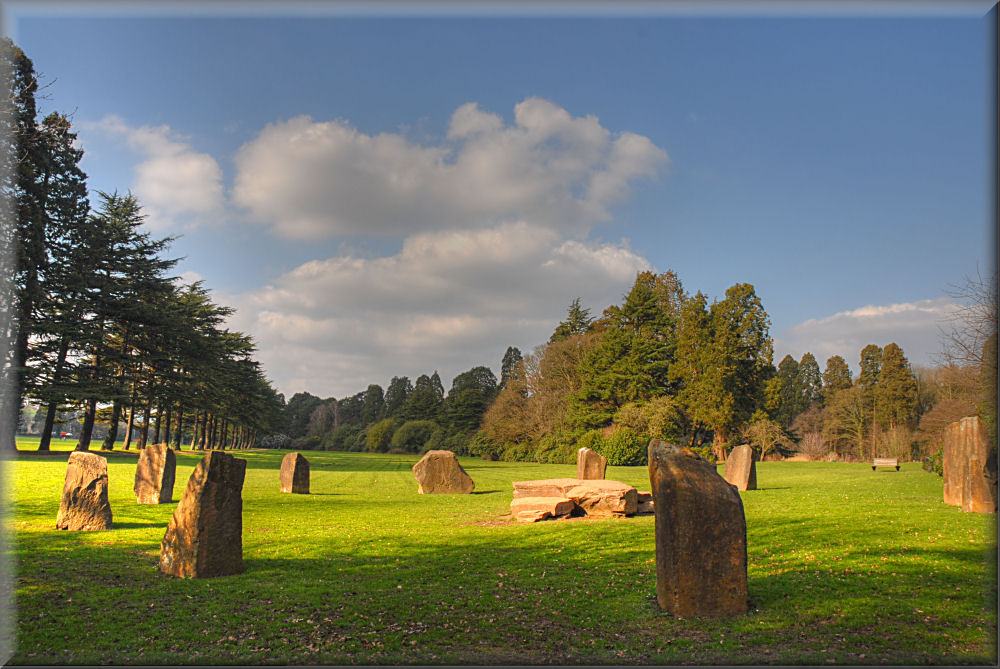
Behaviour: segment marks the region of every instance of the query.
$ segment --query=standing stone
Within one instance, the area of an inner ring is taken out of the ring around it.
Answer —
[[[281,493],[294,493],[309,494],[310,470],[308,460],[298,452],[286,454],[281,463],[280,474]]]
[[[944,484],[943,497],[945,503],[961,507],[963,511],[983,513],[994,513],[997,507],[997,475],[995,455],[989,445],[985,429],[978,416],[964,418],[946,426],[942,462]]]
[[[607,463],[607,459],[595,451],[587,447],[578,449],[577,456],[577,479],[592,480],[601,480],[605,479]]]
[[[757,490],[756,477],[756,469],[752,447],[748,445],[741,445],[733,449],[725,463],[724,476],[726,482],[736,486],[738,490]]]
[[[657,600],[660,607],[678,617],[704,616],[711,617],[744,615],[749,609],[747,567],[746,526],[743,506],[738,492],[719,475],[714,467],[690,450],[653,439],[649,445],[649,472],[654,500],[657,588]]]
[[[467,494],[472,492],[475,484],[459,463],[454,453],[446,450],[430,450],[413,466],[412,470],[418,483],[418,493],[425,494]]]
[[[93,453],[74,451],[69,456],[63,491],[56,523],[56,529],[90,531],[112,529],[112,513],[108,497],[108,479],[106,459]]]
[[[247,462],[220,451],[209,452],[199,463],[187,483],[183,496],[174,512],[161,545],[159,568],[163,573],[179,577],[204,578],[242,573],[244,569],[242,559],[242,490]]]
[[[134,491],[138,504],[158,504],[171,502],[176,470],[176,457],[173,450],[164,443],[154,445],[150,444],[141,450],[135,474]]]

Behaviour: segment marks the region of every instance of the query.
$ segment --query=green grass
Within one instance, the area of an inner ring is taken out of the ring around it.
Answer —
[[[410,469],[417,456],[309,452],[312,495],[280,494],[277,469],[284,452],[249,452],[244,491],[244,575],[181,581],[156,571],[160,541],[176,504],[139,506],[132,492],[136,453],[115,452],[107,456],[115,530],[87,533],[54,530],[67,452],[40,455],[25,452],[4,462],[13,511],[5,520],[16,561],[16,664],[995,664],[997,660],[996,516],[964,513],[942,503],[942,480],[909,463],[898,472],[842,463],[758,463],[759,490],[742,493],[747,518],[751,614],[734,620],[676,619],[656,608],[653,517],[518,524],[504,520],[512,497],[511,480],[574,476],[574,466],[460,460],[477,485],[473,495],[419,495]],[[649,490],[645,467],[609,467],[608,477]],[[199,455],[180,453],[174,498],[179,497]]]

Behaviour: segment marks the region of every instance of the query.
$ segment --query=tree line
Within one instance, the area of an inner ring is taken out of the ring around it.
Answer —
[[[39,449],[48,450],[57,414],[70,408],[83,413],[77,450],[89,450],[98,424],[105,425],[102,449],[111,449],[122,430],[126,445],[167,442],[179,447],[183,438],[200,447],[247,447],[281,427],[284,404],[253,357],[256,345],[248,335],[230,330],[223,325],[233,309],[214,303],[200,281],[185,285],[169,274],[179,260],[165,257],[173,237],[155,238],[141,229],[144,217],[140,203],[132,194],[97,192],[96,207],[91,204],[76,137],[69,116],[55,111],[39,120],[35,101],[39,85],[31,60],[6,37],[0,43],[0,64],[9,95],[0,100],[0,134],[6,141],[2,178],[5,221],[0,251],[9,264],[0,288],[3,330],[2,384],[4,409],[0,448],[13,449],[18,410],[26,401],[36,403],[45,414]]]
[[[379,384],[340,400],[298,393],[287,403],[284,436],[269,445],[376,452],[422,452],[436,447],[491,459],[571,463],[579,446],[593,447],[615,464],[642,464],[650,437],[684,444],[712,460],[722,457],[737,443],[750,443],[761,457],[805,453],[809,458],[866,459],[883,455],[912,460],[939,452],[945,424],[978,412],[989,425],[995,425],[995,397],[990,410],[989,372],[980,373],[980,365],[953,360],[934,369],[912,367],[899,344],[868,345],[859,352],[859,373],[855,378],[842,355],[828,357],[822,370],[811,352],[797,360],[788,354],[775,367],[769,317],[751,284],[737,283],[711,304],[703,293],[688,294],[675,273],[641,272],[620,304],[609,306],[596,318],[575,298],[547,342],[526,355],[510,346],[501,360],[501,380],[482,365],[456,376],[447,394],[437,373],[422,375],[412,384],[407,376],[393,378],[384,392]]]

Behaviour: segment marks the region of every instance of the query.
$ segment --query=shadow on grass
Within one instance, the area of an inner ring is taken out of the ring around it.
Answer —
[[[155,522],[143,523],[135,522],[121,523],[112,521],[112,530],[119,529],[135,529],[157,527],[165,528],[168,526],[168,522]]]

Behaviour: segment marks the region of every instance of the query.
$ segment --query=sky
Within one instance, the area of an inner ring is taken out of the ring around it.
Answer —
[[[770,317],[776,364],[786,355],[842,356],[856,374],[862,347],[897,342],[914,365],[934,365],[956,285],[995,266],[995,13],[989,2],[884,4],[876,10],[841,5],[603,4],[494,5],[474,11],[461,4],[396,5],[228,3],[152,5],[5,2],[4,31],[29,55],[46,86],[40,109],[72,114],[95,207],[102,192],[131,190],[141,200],[152,234],[179,236],[170,248],[183,281],[202,280],[217,302],[237,308],[229,326],[254,336],[263,368],[280,393],[343,397],[396,377],[438,372],[444,382],[479,364],[498,371],[508,345],[527,353],[546,341],[576,297],[595,315],[624,297],[639,270],[675,271],[686,289],[719,300],[733,283],[752,283]]]

